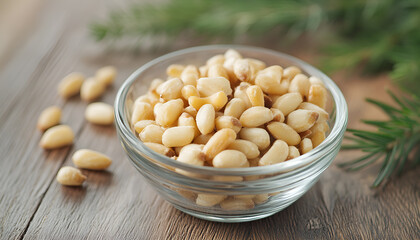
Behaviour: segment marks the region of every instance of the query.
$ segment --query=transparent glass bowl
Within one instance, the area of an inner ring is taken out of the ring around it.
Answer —
[[[297,200],[315,184],[324,170],[329,166],[337,154],[346,128],[348,116],[346,103],[343,95],[334,82],[322,72],[310,65],[289,55],[266,49],[252,47],[231,45],[211,45],[186,49],[167,54],[151,61],[141,67],[132,74],[120,88],[115,101],[115,117],[117,132],[124,149],[136,168],[161,196],[169,202],[176,208],[188,214],[207,220],[223,222],[244,222],[263,218],[279,212]],[[147,92],[150,82],[156,78],[166,79],[166,68],[171,64],[193,64],[197,66],[204,65],[207,59],[217,54],[221,54],[230,48],[236,49],[245,57],[252,57],[266,62],[267,66],[276,64],[285,67],[293,65],[301,68],[304,73],[310,76],[315,76],[323,81],[329,93],[329,105],[327,109],[330,115],[330,130],[326,139],[317,147],[311,151],[299,157],[275,165],[256,167],[223,169],[203,166],[203,167],[188,165],[156,153],[147,147],[136,137],[135,132],[129,122],[132,106],[137,97]],[[243,199],[231,201],[230,205],[201,206],[196,204],[196,199],[198,194],[202,197],[209,193],[214,198]],[[243,181],[214,181],[215,176],[219,178],[235,176]]]

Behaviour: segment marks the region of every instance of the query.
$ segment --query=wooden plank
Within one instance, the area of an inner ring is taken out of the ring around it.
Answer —
[[[15,47],[16,55],[1,68],[0,95],[1,106],[0,111],[0,134],[2,141],[0,148],[1,159],[0,164],[0,180],[2,184],[0,188],[0,236],[6,239],[21,238],[57,171],[71,148],[64,148],[60,150],[48,152],[42,150],[38,146],[41,133],[36,130],[36,121],[39,114],[45,107],[55,104],[64,108],[62,119],[64,123],[69,124],[76,133],[80,132],[84,119],[74,113],[82,111],[86,105],[75,99],[65,102],[56,95],[57,82],[66,74],[76,69],[86,70],[89,62],[80,62],[80,57],[83,52],[81,41],[86,42],[86,32],[73,33],[69,28],[73,24],[85,27],[86,17],[91,17],[88,10],[96,5],[92,3],[83,4],[89,8],[78,7],[81,17],[76,19],[70,14],[63,14],[63,11],[74,9],[74,5],[67,1],[50,1],[38,14],[43,17],[37,24],[27,23],[34,28],[33,34],[28,35],[30,39],[24,43],[23,47]]]
[[[290,207],[272,217],[248,223],[232,224],[214,223],[194,218],[175,209],[158,196],[130,164],[118,142],[114,128],[95,126],[85,122],[83,115],[86,104],[77,97],[65,102],[57,96],[55,91],[58,80],[70,71],[78,70],[92,75],[98,67],[109,64],[116,65],[120,71],[116,84],[108,90],[102,100],[111,104],[120,83],[137,67],[161,53],[145,54],[138,56],[117,53],[105,54],[92,43],[86,34],[86,23],[106,8],[95,1],[57,1],[48,0],[42,9],[40,21],[32,23],[34,30],[20,49],[14,50],[14,56],[7,64],[1,65],[0,80],[0,136],[2,136],[0,170],[0,238],[55,239],[81,238],[96,239],[312,239],[420,239],[420,199],[419,186],[420,168],[413,169],[401,178],[392,180],[384,191],[371,190],[368,186],[374,180],[375,168],[356,173],[346,173],[334,166],[330,167],[311,190]],[[79,148],[89,148],[106,153],[115,160],[107,172],[84,171],[89,179],[83,188],[62,187],[54,180],[56,172],[63,165],[71,165],[71,154]],[[35,128],[36,118],[41,110],[52,104],[57,104],[63,108],[63,122],[69,124],[77,133],[75,146],[45,153],[37,146],[41,135]],[[375,98],[387,99],[385,95],[377,90],[390,83],[387,78],[379,78],[368,81],[359,77],[338,75],[335,78],[350,101],[350,125],[359,127],[359,117],[377,117],[378,112],[365,104],[360,97],[375,94]],[[341,152],[337,161],[343,161],[353,155]],[[300,58],[310,59],[306,52],[296,52]],[[175,46],[188,46],[188,41]]]

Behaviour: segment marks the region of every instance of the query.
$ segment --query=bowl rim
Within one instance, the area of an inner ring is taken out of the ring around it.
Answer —
[[[192,172],[203,174],[214,175],[242,176],[264,174],[272,174],[280,172],[286,172],[294,170],[313,162],[322,160],[322,156],[333,150],[337,144],[341,144],[341,140],[347,127],[348,117],[348,113],[346,101],[343,94],[334,81],[321,71],[309,64],[297,58],[284,53],[273,50],[257,47],[242,45],[206,45],[183,49],[168,53],[152,60],[143,65],[131,74],[124,82],[119,89],[114,102],[115,111],[115,124],[122,139],[128,142],[131,147],[162,164]],[[335,107],[335,119],[334,126],[324,141],[318,146],[309,152],[296,158],[272,165],[241,168],[216,168],[208,166],[196,166],[183,163],[155,152],[149,148],[140,141],[133,132],[126,116],[125,105],[126,99],[130,88],[143,71],[165,60],[182,55],[192,53],[203,51],[218,50],[227,50],[234,49],[240,52],[243,50],[248,50],[277,56],[298,64],[305,71],[315,73],[322,80],[332,97]]]

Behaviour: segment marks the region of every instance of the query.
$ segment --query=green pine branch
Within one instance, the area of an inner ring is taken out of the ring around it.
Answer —
[[[391,177],[394,172],[401,173],[408,162],[410,153],[416,152],[412,158],[413,166],[420,163],[420,131],[420,99],[414,95],[412,99],[404,97],[398,97],[388,90],[389,94],[393,99],[397,106],[396,107],[371,99],[367,99],[367,101],[384,111],[390,120],[382,121],[362,120],[366,124],[375,127],[376,131],[369,131],[353,129],[347,129],[350,134],[345,137],[351,142],[342,146],[342,149],[349,150],[357,149],[363,151],[364,155],[354,160],[344,163],[338,165],[350,171],[356,171],[371,165],[377,161],[382,159],[382,165],[378,175],[373,184],[375,188]]]

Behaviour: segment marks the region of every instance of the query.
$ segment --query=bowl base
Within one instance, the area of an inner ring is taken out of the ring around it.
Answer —
[[[193,211],[189,209],[178,206],[172,204],[175,208],[187,214],[204,220],[216,222],[230,223],[234,223],[247,222],[262,219],[268,217],[277,213],[281,211],[291,205],[293,202],[290,203],[279,208],[274,209],[273,211],[255,214],[242,214],[220,215],[217,214]]]

